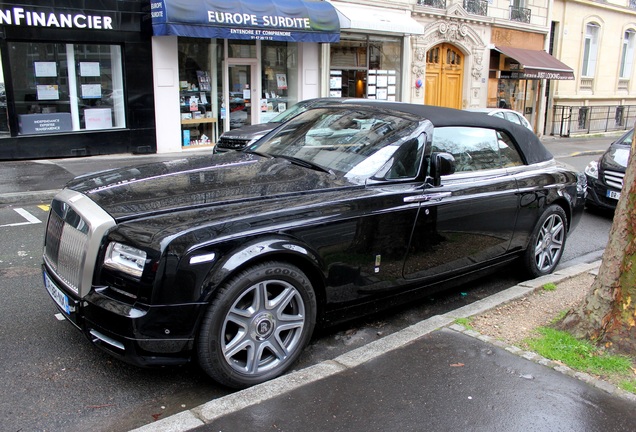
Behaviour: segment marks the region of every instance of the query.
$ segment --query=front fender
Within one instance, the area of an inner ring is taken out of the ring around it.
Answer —
[[[280,236],[256,239],[240,245],[221,254],[218,261],[210,271],[203,285],[202,297],[206,302],[213,295],[217,288],[243,269],[255,264],[268,260],[280,260],[293,263],[313,276],[320,275],[323,286],[326,276],[325,266],[317,253],[298,240],[293,238]]]

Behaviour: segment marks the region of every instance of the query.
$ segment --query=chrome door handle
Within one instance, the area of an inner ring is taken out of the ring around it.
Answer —
[[[404,200],[405,203],[428,202],[431,201],[440,201],[445,198],[452,196],[452,192],[442,192],[438,193],[433,193],[413,196],[405,197]]]

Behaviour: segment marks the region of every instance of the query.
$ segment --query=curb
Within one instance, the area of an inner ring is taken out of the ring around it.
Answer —
[[[512,353],[586,382],[612,394],[636,401],[636,395],[623,391],[603,381],[598,380],[587,374],[580,373],[530,352],[506,344],[454,323],[456,319],[483,313],[495,307],[518,299],[540,289],[547,283],[556,283],[564,281],[586,272],[595,271],[600,267],[601,260],[591,263],[577,264],[536,279],[524,282],[481,300],[442,315],[434,316],[330,360],[290,373],[266,382],[211,401],[194,408],[132,430],[131,432],[184,432],[207,424],[225,415],[278,396],[282,394],[358,366],[393,350],[399,349],[417,339],[443,327],[477,338],[482,341],[498,346]]]
[[[57,189],[55,190],[49,190],[30,192],[10,193],[0,194],[0,205],[22,204],[26,202],[31,203],[36,202],[49,204],[53,198],[61,189]]]
[[[606,151],[604,150],[589,150],[587,151],[582,151],[574,152],[569,155],[571,157],[583,156],[592,155],[597,155],[602,154]]]

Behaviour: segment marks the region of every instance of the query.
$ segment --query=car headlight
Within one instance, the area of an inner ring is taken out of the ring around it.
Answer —
[[[598,179],[598,161],[591,161],[587,166],[585,169],[585,174],[593,178]]]
[[[585,174],[578,172],[577,175],[577,192],[586,194],[587,192],[587,178]]]
[[[143,272],[147,255],[144,251],[116,242],[111,242],[107,248],[104,264],[105,267],[123,272],[137,278],[140,278]]]

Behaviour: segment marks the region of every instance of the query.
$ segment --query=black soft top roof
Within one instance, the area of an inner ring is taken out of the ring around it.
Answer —
[[[366,99],[357,105],[404,112],[430,121],[434,127],[462,126],[475,127],[487,127],[505,132],[516,142],[529,164],[552,160],[553,156],[545,147],[534,133],[526,128],[506,120],[488,115],[484,113],[458,110],[450,108],[397,102],[385,102]],[[347,104],[352,105],[356,104],[353,100],[349,99]]]

